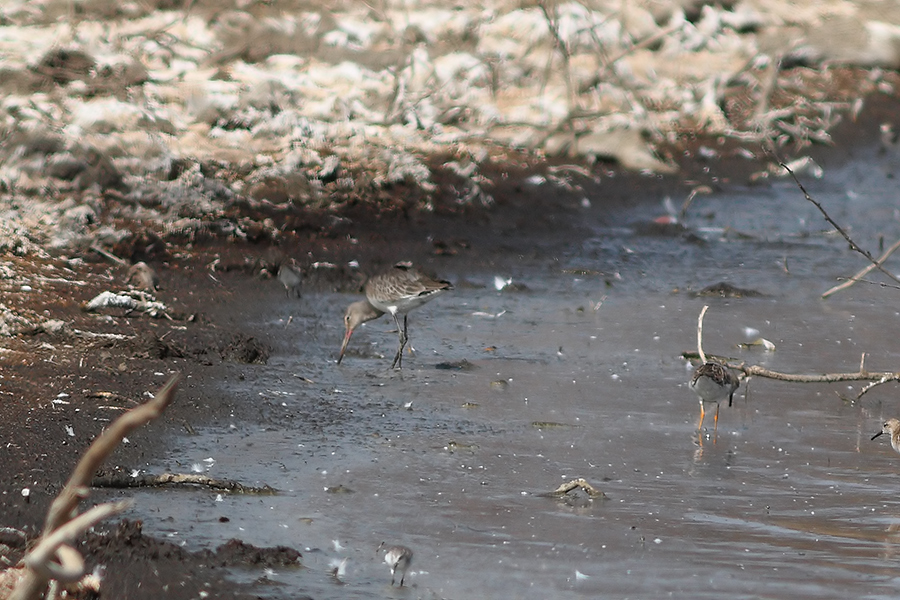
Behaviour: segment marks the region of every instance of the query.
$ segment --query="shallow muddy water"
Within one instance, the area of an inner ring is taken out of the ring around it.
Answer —
[[[273,597],[354,598],[873,598],[896,596],[900,558],[900,458],[883,438],[869,440],[885,417],[900,416],[894,385],[881,386],[853,404],[840,399],[860,386],[791,384],[754,378],[741,384],[733,407],[722,406],[716,435],[711,412],[697,437],[698,399],[686,385],[691,369],[680,353],[695,350],[697,314],[706,303],[704,350],[791,373],[855,371],[865,351],[869,370],[897,370],[898,291],[861,284],[824,302],[819,294],[866,264],[830,228],[791,182],[779,181],[750,189],[732,189],[694,200],[686,223],[697,237],[650,234],[638,226],[661,213],[661,198],[646,198],[611,215],[593,207],[571,217],[592,226],[592,236],[560,242],[554,255],[492,256],[490,269],[451,258],[429,265],[458,287],[409,316],[413,354],[406,355],[402,373],[388,370],[397,341],[389,318],[370,322],[355,334],[343,365],[335,365],[344,306],[358,298],[341,294],[308,294],[288,302],[274,281],[270,303],[247,309],[249,326],[277,348],[266,366],[238,366],[220,391],[258,407],[259,425],[221,419],[222,426],[171,441],[171,456],[154,469],[190,470],[280,489],[278,496],[221,496],[204,492],[140,492],[133,515],[144,520],[146,530],[197,547],[217,545],[234,536],[257,546],[287,545],[303,550],[303,569],[267,572],[256,591]],[[856,164],[829,171],[807,188],[860,243],[876,253],[879,234],[888,245],[900,236],[894,188],[884,174],[897,159],[873,150]],[[374,555],[380,541],[409,545],[416,554],[404,589],[391,588],[389,568]],[[565,502],[539,495],[580,476],[607,494],[607,500]],[[761,291],[761,298],[696,298],[689,292],[720,281]],[[761,336],[775,343],[776,352],[736,347]],[[509,278],[526,289],[495,289],[494,277]],[[440,368],[464,360],[472,364],[463,370]],[[244,572],[234,576],[252,581],[261,574]],[[345,559],[339,580],[330,571]]]

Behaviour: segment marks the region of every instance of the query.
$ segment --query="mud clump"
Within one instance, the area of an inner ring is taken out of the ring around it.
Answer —
[[[261,342],[253,337],[247,336],[243,334],[236,334],[228,344],[221,350],[220,354],[224,360],[247,364],[266,364],[270,355],[270,349]]]
[[[269,568],[281,567],[300,566],[301,553],[295,549],[283,546],[268,548],[260,548],[246,543],[237,539],[232,539],[218,547],[213,551],[203,551],[205,555],[211,563],[221,567],[242,566],[247,566]]]

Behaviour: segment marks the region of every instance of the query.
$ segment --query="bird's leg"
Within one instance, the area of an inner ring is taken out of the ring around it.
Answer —
[[[705,413],[703,402],[700,402],[701,411],[697,429],[698,429],[699,432],[702,428],[702,424],[704,419]]]
[[[717,425],[719,408],[719,404],[717,402],[716,407],[716,411],[714,421],[714,445],[717,441]]]
[[[403,344],[405,348],[408,343],[409,338],[408,337],[408,315],[404,314],[403,331]],[[411,345],[410,350],[411,354],[415,353]]]
[[[401,327],[398,314],[394,312],[393,316],[398,332],[399,342],[399,346],[391,367],[392,368],[402,369],[402,352],[406,344],[406,335],[405,326]],[[404,315],[404,323],[406,320],[406,315]]]

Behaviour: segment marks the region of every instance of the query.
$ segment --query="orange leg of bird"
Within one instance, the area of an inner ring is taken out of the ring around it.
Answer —
[[[702,402],[700,404],[701,409],[700,416],[700,417],[697,428],[699,432],[702,428],[702,424],[704,419],[705,413],[704,406]]]
[[[714,445],[717,441],[717,425],[719,408],[719,404],[717,403],[716,407],[716,411],[714,421]]]

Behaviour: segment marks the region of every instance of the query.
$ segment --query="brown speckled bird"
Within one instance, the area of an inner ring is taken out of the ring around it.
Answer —
[[[892,418],[884,422],[882,431],[875,434],[871,439],[873,440],[885,433],[889,434],[892,447],[900,454],[900,419]]]
[[[398,330],[399,346],[391,367],[402,368],[402,353],[408,341],[407,326],[407,313],[453,287],[450,282],[432,279],[422,273],[410,263],[402,262],[395,264],[389,271],[370,277],[365,286],[366,300],[352,303],[345,312],[344,320],[346,331],[337,362],[341,363],[353,331],[362,323],[375,319],[386,313],[390,313],[394,319]],[[399,318],[400,314],[404,315],[402,326]]]
[[[734,392],[739,386],[739,380],[730,370],[720,363],[712,361],[708,361],[698,367],[694,372],[689,385],[699,397],[701,412],[697,430],[701,430],[705,414],[704,402],[714,402],[716,406],[716,412],[714,420],[715,426],[713,430],[717,430],[719,403],[727,399],[730,407],[732,405]]]

